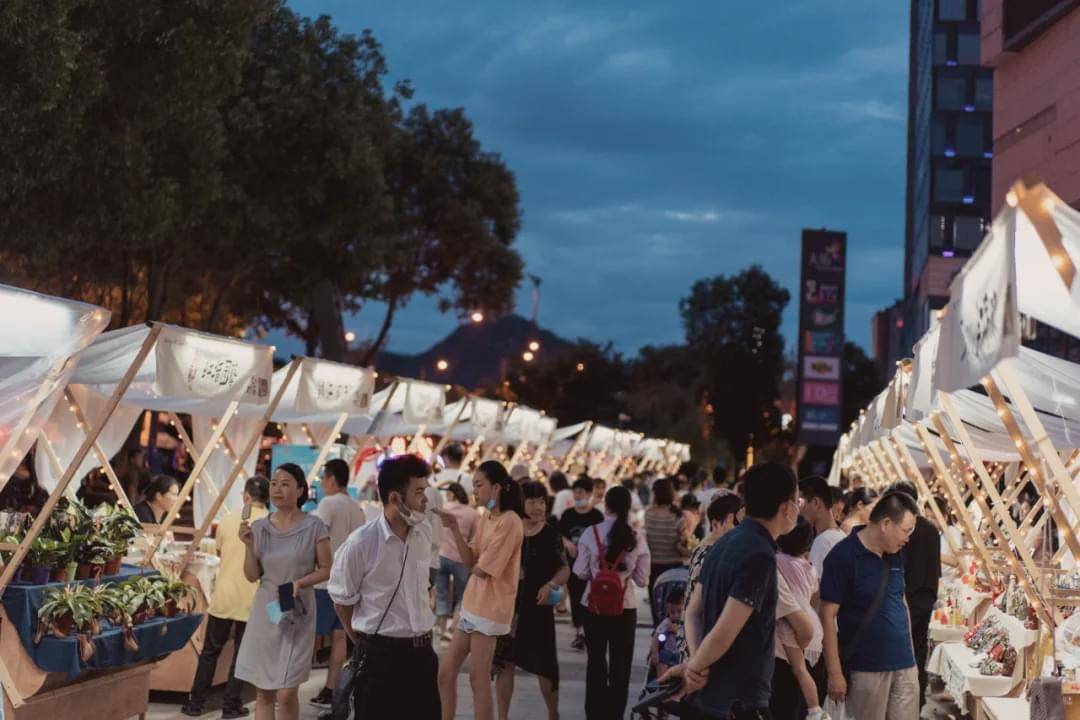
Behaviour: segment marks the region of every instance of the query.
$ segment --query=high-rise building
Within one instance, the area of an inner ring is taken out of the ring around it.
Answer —
[[[911,13],[904,300],[904,356],[910,352],[911,345],[928,329],[932,311],[947,304],[949,282],[979,244],[991,217],[991,192],[993,69],[981,66],[980,37],[980,9],[978,0],[912,0]]]
[[[1080,0],[981,0],[982,62],[994,68],[994,140],[992,206],[995,213],[1001,209],[1010,186],[1019,179],[1036,179],[1045,182],[1061,199],[1080,209]],[[1037,322],[1024,322],[1024,345],[1080,363],[1080,340]]]
[[[882,373],[882,377],[889,378],[893,375],[897,361],[910,355],[909,348],[905,348],[906,333],[905,328],[906,324],[903,301],[897,301],[892,305],[877,312],[872,319],[871,338],[872,354]]]

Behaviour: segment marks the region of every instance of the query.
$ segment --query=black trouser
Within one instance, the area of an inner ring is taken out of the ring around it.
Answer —
[[[354,675],[354,717],[358,720],[380,720],[398,718],[402,720],[441,720],[441,703],[438,686],[438,658],[430,644],[420,647],[409,647],[378,640],[360,640],[353,653],[353,668],[360,668],[359,674]]]
[[[627,704],[637,619],[637,611],[630,609],[617,616],[602,616],[586,613],[585,630],[587,657],[586,692],[585,708],[587,720],[620,720],[624,717]]]
[[[807,708],[797,679],[792,668],[786,660],[776,658],[772,683],[772,694],[770,698],[770,710],[772,717],[776,720],[798,720],[805,716]]]
[[[648,592],[649,604],[652,615],[652,622],[654,628],[664,619],[662,615],[658,617],[656,605],[653,600],[653,592],[656,581],[660,575],[668,570],[676,568],[683,567],[683,563],[675,563],[671,564],[652,564],[650,568],[650,574],[648,588]],[[658,609],[663,614],[663,607]]]
[[[920,709],[925,703],[925,697],[928,680],[926,669],[926,664],[928,652],[928,629],[932,614],[932,608],[926,609],[916,606],[911,606],[911,629],[915,661],[917,666],[920,692]]]
[[[586,581],[579,578],[575,575],[571,574],[568,581],[568,586],[570,598],[571,616],[574,627],[580,630],[584,626],[587,613],[587,609],[581,604],[582,597],[587,584]]]
[[[688,703],[689,707],[684,710],[683,714],[679,715],[680,720],[713,720],[717,718],[723,718],[723,720],[772,720],[771,712],[768,708],[747,710],[737,706],[727,715],[719,715],[707,714],[698,709],[693,707],[693,703]]]
[[[189,698],[189,705],[200,707],[204,705],[208,694],[212,686],[218,660],[222,650],[227,642],[231,631],[235,629],[234,638],[234,651],[223,701],[223,708],[235,708],[243,705],[242,693],[244,682],[235,678],[235,665],[246,626],[245,622],[219,618],[208,614],[203,647],[199,657],[195,676]]]

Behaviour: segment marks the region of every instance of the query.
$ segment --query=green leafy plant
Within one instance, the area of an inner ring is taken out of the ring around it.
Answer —
[[[166,599],[165,608],[168,613],[177,610],[185,612],[190,612],[194,604],[195,597],[194,589],[175,574],[166,574],[156,580]]]
[[[70,546],[55,538],[39,535],[31,544],[28,555],[32,565],[51,568],[63,563],[69,550]]]
[[[66,584],[49,590],[38,612],[38,629],[33,640],[38,643],[50,629],[57,638],[68,637],[72,629],[77,632],[81,659],[86,662],[93,656],[94,650],[92,639],[93,634],[100,630],[100,602],[91,589],[82,584]]]
[[[99,536],[112,546],[114,556],[121,555],[126,552],[132,540],[137,536],[141,529],[141,523],[125,508],[119,506],[101,505],[95,514],[94,520]]]
[[[91,536],[86,538],[80,543],[76,555],[78,562],[94,565],[103,565],[109,561],[113,556],[113,545],[105,539],[99,536]]]
[[[21,529],[20,530],[0,536],[0,543],[16,545],[21,543],[25,535],[25,530]],[[0,559],[5,566],[12,560],[15,551],[4,551],[0,553]]]
[[[149,576],[135,576],[118,584],[118,589],[123,595],[124,601],[136,624],[140,623],[152,618],[162,610],[167,602],[167,598],[164,591],[165,584],[160,578]]]
[[[138,652],[139,646],[133,630],[133,613],[136,608],[132,608],[128,598],[120,586],[109,584],[101,584],[91,590],[98,605],[101,616],[114,626],[121,629],[125,646],[130,652]]]

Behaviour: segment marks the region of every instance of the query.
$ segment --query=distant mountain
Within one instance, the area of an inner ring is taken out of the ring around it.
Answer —
[[[572,343],[544,329],[534,328],[531,322],[521,316],[514,314],[483,322],[463,324],[426,351],[416,355],[381,352],[375,357],[374,366],[380,370],[405,377],[461,385],[469,389],[498,384],[512,360],[519,359],[533,341],[540,342],[538,358],[564,352],[573,347]],[[440,371],[436,365],[441,359],[448,363],[447,371]]]

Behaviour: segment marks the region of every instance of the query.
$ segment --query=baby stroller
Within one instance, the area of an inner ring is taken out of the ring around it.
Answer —
[[[678,567],[664,572],[657,578],[650,599],[650,603],[656,617],[666,617],[667,598],[677,589],[685,591],[689,576],[689,570],[685,567]],[[632,713],[632,718],[643,720],[656,720],[665,711],[668,717],[678,717],[679,703],[666,703],[659,706],[653,706],[642,711]],[[653,662],[650,654],[646,679],[645,683],[638,695],[639,700],[657,689],[657,668]]]

